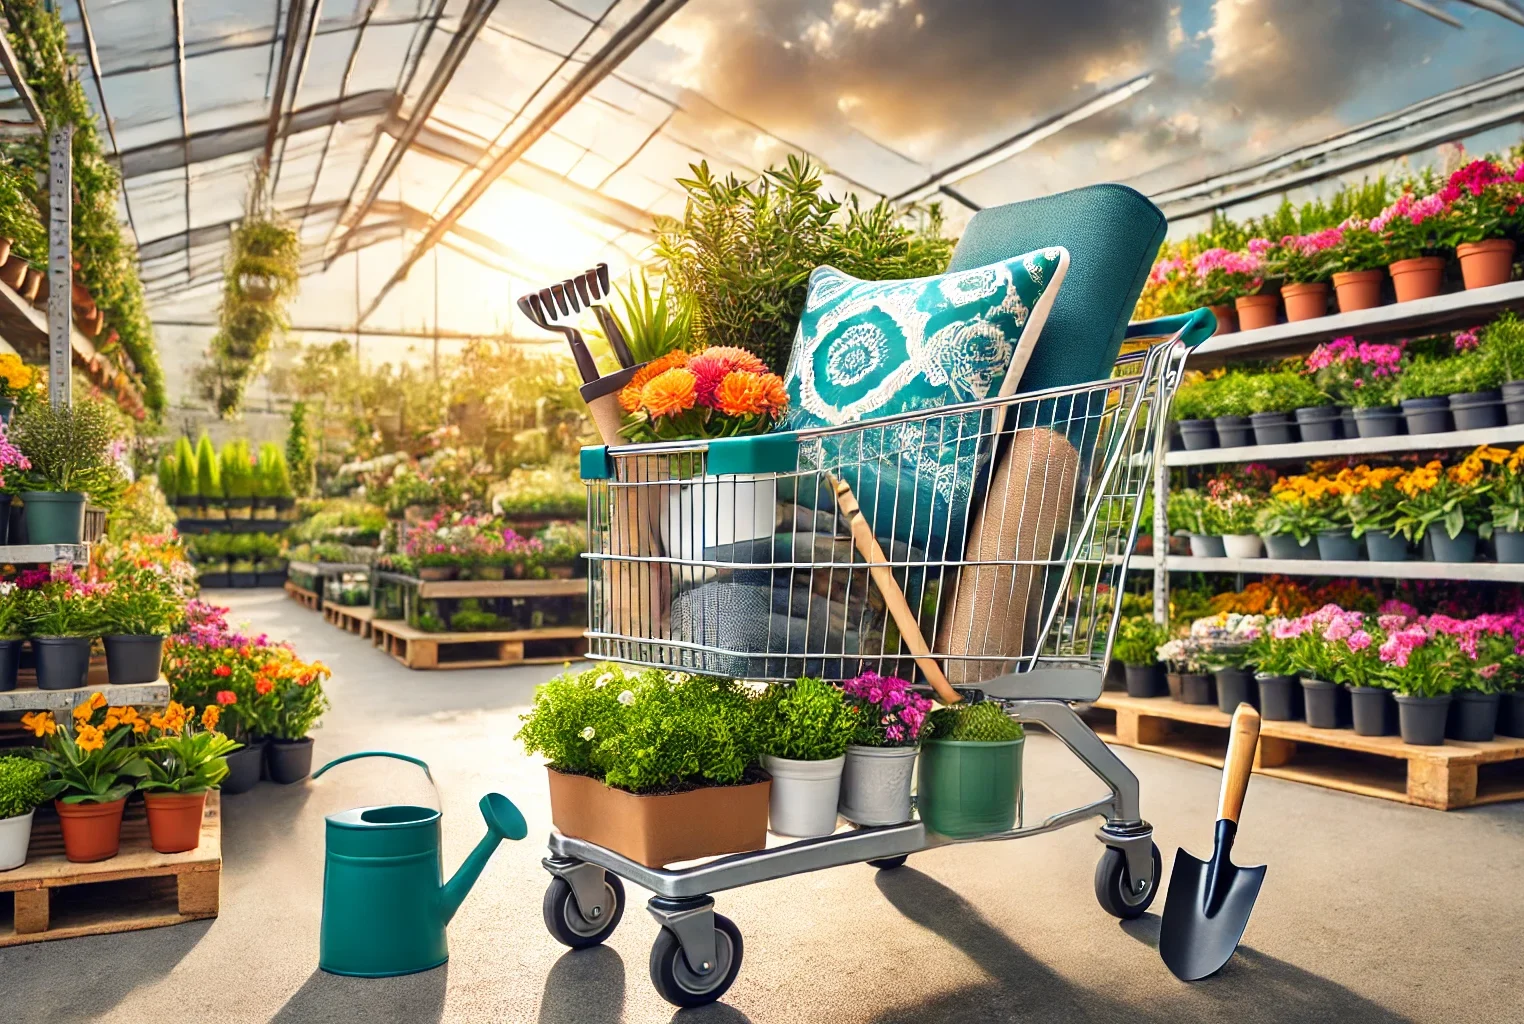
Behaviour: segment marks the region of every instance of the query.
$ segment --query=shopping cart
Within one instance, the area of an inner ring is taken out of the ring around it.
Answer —
[[[1168,339],[1119,360],[1110,379],[850,425],[747,438],[585,449],[582,472],[588,483],[589,657],[637,665],[782,682],[805,674],[844,679],[870,670],[909,678],[918,668],[940,670],[963,697],[998,701],[1011,717],[1054,734],[1109,787],[1106,797],[1031,824],[968,841],[934,834],[919,821],[860,828],[677,868],[649,867],[588,841],[552,833],[544,866],[554,877],[545,902],[546,924],[559,941],[578,948],[604,941],[623,915],[623,878],[655,893],[647,907],[661,926],[651,958],[651,977],[661,995],[680,1006],[711,1002],[727,990],[739,968],[743,944],[735,924],[714,912],[713,892],[858,861],[897,868],[910,854],[955,842],[1005,840],[1037,835],[1099,817],[1103,853],[1094,878],[1101,907],[1121,919],[1141,916],[1155,896],[1160,854],[1140,811],[1137,779],[1076,713],[1075,706],[1098,698],[1121,610],[1120,593],[1152,478],[1160,471],[1167,412],[1189,345],[1207,338],[1216,323],[1200,311],[1129,328],[1130,335]],[[853,493],[885,555],[879,564],[864,560],[833,498],[844,486]],[[889,569],[914,621],[897,620],[872,570]],[[917,631],[930,649],[928,660],[912,650]]]

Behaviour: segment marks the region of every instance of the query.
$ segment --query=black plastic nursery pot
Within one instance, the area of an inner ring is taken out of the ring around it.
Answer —
[[[1524,424],[1524,380],[1504,382],[1501,386],[1500,395],[1507,424],[1511,425]]]
[[[1250,417],[1256,445],[1268,445],[1293,443],[1298,440],[1296,425],[1291,414],[1282,412],[1253,413]]]
[[[1204,450],[1218,447],[1218,439],[1214,420],[1208,419],[1183,419],[1178,422],[1181,439],[1186,450]]]
[[[79,544],[83,541],[86,495],[80,492],[29,491],[21,493],[29,544]]]
[[[1341,409],[1334,406],[1297,408],[1294,413],[1301,439],[1306,442],[1339,440],[1343,437]]]
[[[1355,734],[1363,736],[1377,736],[1390,735],[1397,732],[1397,707],[1391,691],[1380,687],[1364,687],[1350,686],[1349,690],[1353,726]]]
[[[1351,530],[1342,530],[1318,532],[1316,539],[1319,557],[1323,560],[1358,561],[1363,553],[1363,545],[1354,539]]]
[[[1498,389],[1479,392],[1453,394],[1448,396],[1451,413],[1457,430],[1490,429],[1502,426],[1504,421],[1501,393]]]
[[[1397,436],[1403,432],[1405,425],[1405,419],[1400,409],[1395,406],[1380,406],[1382,407],[1357,408],[1353,412],[1358,437],[1366,438]]]
[[[1175,672],[1166,672],[1166,680],[1167,692],[1170,697],[1178,701],[1181,700],[1182,684],[1182,674]]]
[[[1406,561],[1409,556],[1409,546],[1406,538],[1393,532],[1380,530],[1366,530],[1363,536],[1369,560],[1384,562]]]
[[[1190,551],[1192,557],[1209,557],[1220,558],[1226,556],[1226,550],[1222,536],[1193,534],[1190,537]]]
[[[1315,539],[1310,537],[1305,542],[1299,542],[1293,534],[1264,535],[1267,557],[1274,559],[1292,559],[1311,560],[1319,558],[1318,549]]]
[[[1250,418],[1246,416],[1218,416],[1214,421],[1220,446],[1226,448],[1252,445],[1254,436]],[[1524,404],[1523,397],[1520,404]]]
[[[103,638],[107,663],[108,681],[112,686],[153,682],[159,678],[161,665],[164,637],[156,635],[108,635]]]
[[[252,588],[258,585],[258,574],[253,572],[234,572],[229,574],[231,586],[235,588]]]
[[[1180,701],[1185,704],[1204,705],[1212,705],[1216,703],[1215,681],[1212,675],[1201,673],[1186,673],[1181,675],[1181,686]]]
[[[20,640],[0,640],[0,692],[16,689],[18,672],[20,665],[22,648],[24,642]]]
[[[1399,709],[1399,729],[1402,741],[1409,744],[1432,746],[1443,745],[1448,712],[1452,697],[1448,694],[1432,697],[1421,697],[1398,693],[1395,698]]]
[[[302,781],[310,775],[313,755],[313,741],[309,736],[296,740],[270,739],[266,751],[268,776],[273,782],[288,785]]]
[[[1339,407],[1343,437],[1347,439],[1358,437],[1358,429],[1353,408],[1346,406]]]
[[[1417,434],[1450,431],[1452,422],[1448,395],[1428,398],[1402,399],[1401,406],[1408,434]]]
[[[91,637],[33,637],[30,641],[36,660],[38,688],[45,690],[77,689],[85,686],[89,666]]]
[[[1342,727],[1347,719],[1343,708],[1348,699],[1348,695],[1343,686],[1334,682],[1306,678],[1302,678],[1301,683],[1303,691],[1305,718],[1308,724],[1314,728],[1331,729]]]
[[[1160,667],[1157,662],[1144,665],[1124,665],[1124,673],[1127,695],[1131,697],[1145,698],[1161,696],[1166,692],[1160,677]]]
[[[1240,704],[1247,703],[1258,708],[1258,689],[1252,672],[1246,668],[1234,667],[1225,667],[1214,670],[1217,706],[1223,713],[1232,714]]]
[[[1497,561],[1501,563],[1524,563],[1524,532],[1498,529],[1493,532],[1493,540]]]
[[[260,780],[261,772],[265,759],[265,749],[266,741],[262,738],[250,738],[243,747],[228,754],[226,758],[229,770],[219,787],[225,793],[234,794],[246,792],[252,789]]]
[[[1501,695],[1494,693],[1483,693],[1472,690],[1458,690],[1454,693],[1447,717],[1446,736],[1452,739],[1469,742],[1486,742],[1492,740],[1495,734]]]
[[[1439,528],[1426,531],[1426,537],[1431,538],[1433,547],[1433,560],[1437,562],[1450,562],[1467,563],[1475,561],[1477,548],[1478,536],[1476,532],[1471,530],[1463,530],[1452,539],[1441,525]]]
[[[1295,675],[1256,673],[1255,677],[1260,697],[1259,706],[1262,717],[1267,720],[1280,721],[1300,720],[1303,716],[1302,703],[1302,690]]]
[[[1524,738],[1524,691],[1511,691],[1501,695],[1496,730],[1497,734]]]
[[[9,543],[12,497],[8,494],[0,494],[0,545],[5,545]]]
[[[222,589],[230,586],[230,574],[223,572],[199,574],[198,581],[203,589]]]

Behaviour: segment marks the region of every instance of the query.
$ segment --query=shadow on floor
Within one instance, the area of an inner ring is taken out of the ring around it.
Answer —
[[[1124,1002],[1095,989],[1076,985],[1034,958],[982,916],[976,907],[954,891],[911,867],[877,873],[876,885],[903,915],[943,937],[994,980],[934,997],[918,1005],[886,1011],[874,1019],[881,1024],[900,1021],[933,1024],[1003,1018],[1019,1005],[1023,1020],[1110,1020],[1172,1024],[1189,1021],[1216,1022],[1231,1018],[1252,1005],[1255,1021],[1265,1024],[1299,1024],[1315,1020],[1399,1024],[1404,1021],[1389,1010],[1316,975],[1244,947],[1219,974],[1190,986],[1167,980],[1175,993],[1146,1006],[1135,998]],[[1146,945],[1157,948],[1159,917],[1148,915],[1124,926],[1128,934]]]
[[[317,969],[270,1020],[272,1024],[336,1024],[359,1021],[375,1024],[392,1021],[398,1024],[438,1024],[443,1018],[448,968],[447,964],[426,972],[390,978],[362,978],[338,976]]]
[[[569,950],[558,959],[547,976],[539,1007],[538,1024],[617,1024],[623,1017],[625,994],[625,967],[618,953],[607,946],[600,945],[582,950]]]

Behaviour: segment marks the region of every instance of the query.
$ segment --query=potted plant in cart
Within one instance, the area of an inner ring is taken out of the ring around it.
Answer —
[[[1021,763],[1025,730],[995,702],[985,701],[940,708],[929,716],[919,764],[918,811],[928,830],[954,838],[966,838],[1008,831],[1016,825],[1021,789]]]
[[[274,648],[275,655],[263,665],[254,682],[256,697],[270,699],[268,765],[271,780],[281,784],[292,784],[309,777],[311,769],[313,741],[308,734],[329,705],[322,684],[332,674],[322,662],[303,662],[286,648]]]
[[[803,678],[789,685],[772,685],[757,706],[758,741],[763,767],[773,778],[769,809],[769,829],[776,834],[795,837],[828,835],[835,830],[846,751],[856,732],[858,719],[839,688],[820,679]]]
[[[920,734],[933,702],[913,692],[908,681],[869,672],[841,684],[847,704],[856,719],[856,727],[846,753],[837,813],[848,821],[861,826],[897,824],[911,819],[911,786]]]
[[[30,757],[4,756],[0,758],[0,871],[7,871],[24,865],[27,856],[35,808],[47,800],[42,785],[48,774],[47,765]]]
[[[159,853],[180,853],[198,848],[207,792],[221,782],[228,772],[226,756],[240,746],[216,730],[220,715],[219,705],[208,705],[197,718],[196,709],[171,701],[162,713],[150,715],[146,742],[140,745],[149,772],[137,785],[144,792],[151,847]]]
[[[109,708],[105,696],[98,692],[75,707],[69,719],[59,724],[50,712],[30,712],[23,716],[22,725],[44,741],[36,756],[48,767],[48,777],[43,784],[44,797],[52,799],[59,815],[67,860],[88,863],[115,857],[119,848],[121,821],[127,797],[149,768],[130,739],[147,731],[148,724],[134,708]]]
[[[103,401],[91,399],[68,405],[33,403],[14,418],[10,438],[31,463],[23,478],[22,497],[29,540],[34,544],[79,544],[83,537],[85,502],[91,492],[110,492],[120,481],[112,455],[114,420],[112,412]]]
[[[1164,695],[1159,682],[1160,668],[1156,650],[1167,638],[1163,628],[1145,614],[1122,618],[1112,653],[1124,666],[1126,690],[1129,696],[1144,698]]]
[[[92,642],[99,633],[103,596],[109,585],[86,583],[70,569],[52,571],[42,569],[25,572],[18,579],[18,593],[36,663],[38,688],[48,690],[77,689],[86,685]]]

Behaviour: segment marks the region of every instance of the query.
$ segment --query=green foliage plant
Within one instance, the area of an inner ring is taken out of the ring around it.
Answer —
[[[10,164],[0,163],[0,237],[12,239],[11,254],[32,264],[45,263],[48,249],[47,234],[38,209],[34,202],[35,183],[26,169]]]
[[[315,458],[308,420],[308,406],[305,401],[297,400],[292,403],[289,418],[285,453],[294,496],[304,497],[312,493],[315,486]]]
[[[181,435],[176,440],[173,451],[177,476],[176,494],[179,499],[194,499],[201,496],[197,466],[197,453],[188,437]]]
[[[1203,378],[1182,384],[1176,391],[1172,407],[1172,418],[1179,420],[1194,420],[1211,419],[1219,415],[1220,379]]]
[[[56,728],[42,736],[44,742],[34,755],[48,768],[48,776],[43,783],[43,796],[69,804],[113,802],[127,796],[150,770],[140,750],[131,743],[133,729],[123,724],[107,730],[101,720],[103,706],[84,719],[74,718],[56,722]]]
[[[31,469],[24,473],[25,488],[32,490],[58,492],[83,492],[98,500],[119,493],[123,480],[111,456],[117,422],[110,408],[101,400],[86,400],[70,405],[34,404],[16,414],[10,430],[10,439],[31,462]]]
[[[263,499],[281,499],[293,497],[292,484],[287,457],[281,447],[273,442],[263,442],[258,449],[256,475],[256,495]]]
[[[220,458],[214,445],[207,433],[202,432],[196,443],[195,452],[195,463],[197,479],[197,492],[201,498],[219,499],[224,497]]]
[[[1006,742],[1022,738],[1025,734],[1022,725],[1007,715],[997,702],[982,701],[975,703],[966,702],[937,709],[927,719],[928,739],[961,742]]]
[[[1168,529],[1172,534],[1182,532],[1201,535],[1206,534],[1205,513],[1205,496],[1196,488],[1171,488],[1167,499],[1166,514]]]
[[[225,756],[243,746],[220,732],[204,728],[195,719],[188,719],[181,732],[164,731],[156,738],[140,747],[148,768],[148,774],[139,781],[137,788],[147,793],[190,794],[204,792],[218,785],[229,771]]]
[[[219,455],[221,477],[224,494],[230,499],[236,499],[245,505],[254,494],[255,486],[254,467],[247,442],[241,438],[224,444]]]
[[[1330,399],[1310,378],[1291,370],[1281,370],[1255,376],[1252,380],[1254,389],[1251,401],[1254,412],[1291,412],[1299,408],[1322,406],[1330,404]]]
[[[158,479],[160,488],[168,502],[172,503],[179,498],[179,475],[177,458],[173,450],[166,450],[160,457],[157,464],[156,474]]]
[[[1454,394],[1490,390],[1502,383],[1502,367],[1478,349],[1440,358],[1422,357],[1415,359],[1401,374],[1396,391],[1398,400],[1440,397]]]
[[[691,297],[675,295],[665,280],[653,287],[650,279],[642,271],[632,275],[627,285],[617,291],[625,314],[618,319],[631,352],[637,362],[647,362],[675,350],[691,348],[694,303]]]
[[[1156,661],[1156,648],[1166,640],[1167,636],[1163,627],[1155,623],[1150,615],[1135,615],[1122,618],[1113,648],[1113,656],[1121,660],[1123,664],[1133,666],[1153,665]]]
[[[771,756],[791,760],[812,761],[829,760],[843,755],[857,728],[856,717],[839,688],[820,679],[803,678],[791,684],[772,686],[758,704],[757,721],[761,751]]]
[[[33,758],[17,756],[0,756],[0,820],[16,817],[29,813],[45,801],[43,785],[48,773],[47,765]]]
[[[1484,329],[1479,351],[1495,365],[1497,378],[1501,381],[1524,380],[1524,320],[1511,310],[1502,314]]]

